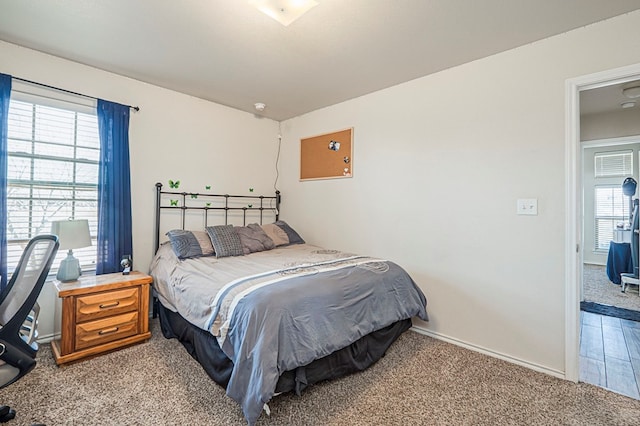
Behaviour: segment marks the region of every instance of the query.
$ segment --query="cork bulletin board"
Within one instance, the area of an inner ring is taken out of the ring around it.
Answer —
[[[353,176],[353,128],[349,128],[344,130],[301,139],[301,148],[300,181],[309,180],[343,178],[348,178]]]

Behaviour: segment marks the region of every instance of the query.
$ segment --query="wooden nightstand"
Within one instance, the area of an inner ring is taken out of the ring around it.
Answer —
[[[96,355],[147,340],[151,337],[148,327],[149,294],[152,277],[138,272],[132,272],[128,275],[118,273],[93,276],[81,276],[78,281],[64,283],[55,280],[54,284],[62,301],[61,330],[61,339],[50,342],[56,363],[60,365]]]

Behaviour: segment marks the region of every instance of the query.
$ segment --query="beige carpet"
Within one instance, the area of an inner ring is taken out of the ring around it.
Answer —
[[[583,288],[585,301],[594,302],[633,310],[640,311],[640,297],[638,293],[638,286],[627,286],[625,293],[621,293],[621,286],[613,283],[608,279],[605,266],[585,264],[583,270]]]
[[[587,384],[575,384],[408,331],[392,346],[385,357],[367,371],[314,386],[301,396],[281,395],[270,402],[271,416],[261,415],[258,425],[640,425],[640,402]],[[18,417],[7,425],[28,425],[37,421],[52,425],[246,425],[238,405],[225,394],[190,357],[177,341],[163,339],[155,319],[152,323],[153,337],[149,342],[62,368],[56,366],[47,347],[40,348],[38,367],[20,381],[0,391],[0,401],[18,409]]]

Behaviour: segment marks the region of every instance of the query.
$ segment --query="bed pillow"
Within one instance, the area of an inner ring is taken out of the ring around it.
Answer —
[[[215,252],[216,257],[219,258],[233,256],[240,256],[244,254],[240,238],[233,228],[233,225],[219,225],[215,226],[206,227],[207,234],[208,233]]]
[[[279,227],[274,223],[270,224],[265,224],[260,226],[265,233],[273,242],[275,246],[284,246],[289,244],[289,239],[286,233]]]
[[[274,223],[285,232],[288,236],[289,244],[304,244],[305,242],[295,230],[289,226],[286,222],[279,220]]]
[[[201,231],[189,231],[177,229],[166,233],[170,241],[173,251],[179,259],[186,259],[207,256],[211,256],[215,254],[212,244],[207,232]]]
[[[235,232],[239,235],[244,254],[248,254],[268,250],[275,248],[274,242],[263,230],[258,224],[250,224],[245,227],[234,227]]]

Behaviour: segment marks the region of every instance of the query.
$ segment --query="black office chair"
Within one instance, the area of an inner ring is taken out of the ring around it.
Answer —
[[[39,306],[37,300],[48,274],[59,245],[57,236],[51,235],[43,235],[35,237],[29,241],[13,274],[7,285],[0,294],[0,388],[10,385],[32,370],[36,364],[35,357],[38,350],[37,337],[37,319],[39,312]],[[0,406],[0,424],[15,418],[15,411],[7,406]]]

